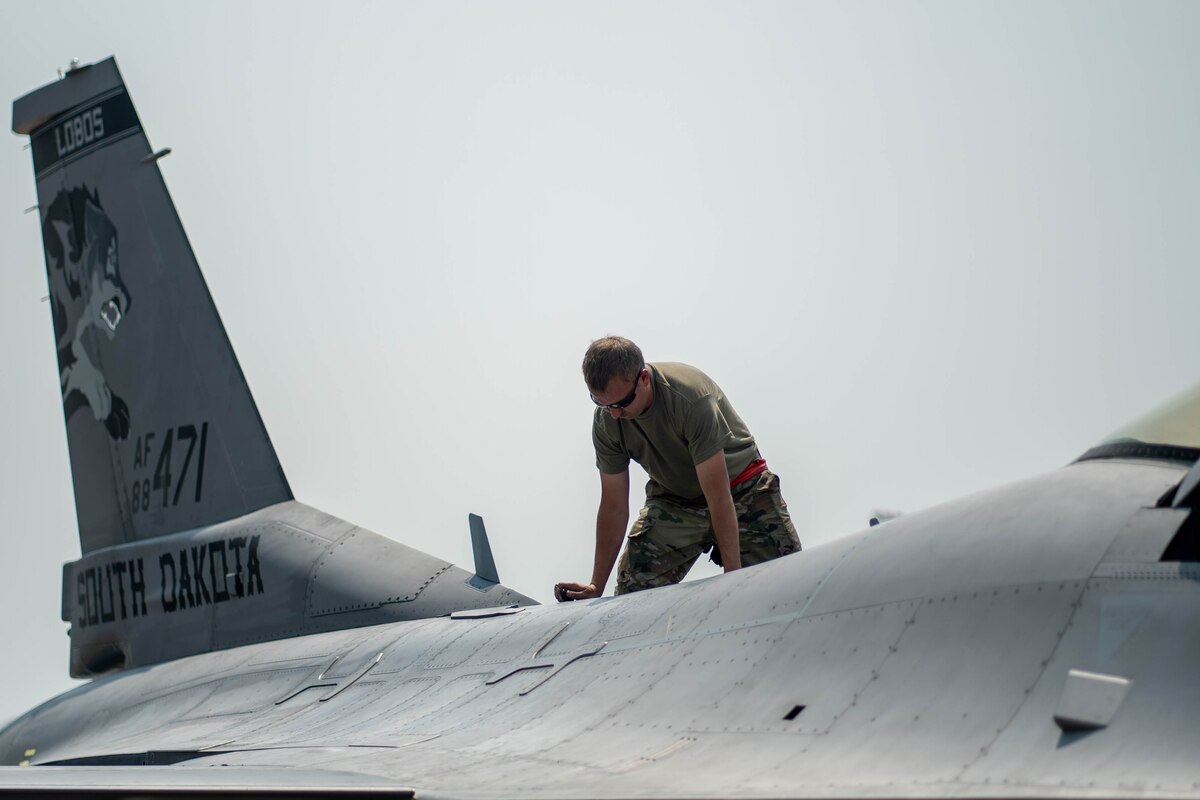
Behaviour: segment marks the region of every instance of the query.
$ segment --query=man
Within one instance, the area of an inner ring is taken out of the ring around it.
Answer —
[[[646,502],[631,530],[618,572],[617,595],[679,582],[701,554],[715,548],[712,559],[728,572],[801,550],[800,543],[780,493],[778,478],[767,469],[751,434],[717,384],[696,368],[677,363],[645,363],[639,347],[628,339],[612,336],[594,341],[585,354],[582,371],[596,408],[592,431],[601,483],[593,573],[589,583],[563,582],[555,585],[555,597],[561,601],[599,597],[604,591],[628,524],[629,460],[635,460],[647,471]]]

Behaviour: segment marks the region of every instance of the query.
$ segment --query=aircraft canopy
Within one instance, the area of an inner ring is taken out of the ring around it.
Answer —
[[[1194,462],[1200,453],[1200,384],[1199,382],[1154,410],[1140,417],[1106,437],[1097,447],[1085,454],[1084,458],[1132,456],[1137,457],[1165,458]]]

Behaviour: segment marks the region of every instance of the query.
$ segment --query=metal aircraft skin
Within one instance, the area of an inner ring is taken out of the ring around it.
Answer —
[[[300,504],[291,495],[113,59],[78,69],[14,102],[13,130],[31,135],[83,557],[64,567],[63,618],[71,624],[71,674],[95,679],[34,709],[0,731],[0,795],[168,797],[191,791],[211,796],[411,796],[437,798],[868,798],[1200,798],[1200,525],[1192,509],[1200,497],[1200,392],[1194,391],[1127,437],[1106,442],[1057,471],[886,522],[825,545],[731,574],[631,595],[544,607],[499,584],[493,567],[468,572]]]

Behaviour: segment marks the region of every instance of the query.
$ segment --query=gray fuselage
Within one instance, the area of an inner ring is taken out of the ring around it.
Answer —
[[[15,765],[35,748],[34,763],[117,764],[168,763],[309,767],[382,776],[426,796],[633,797],[1195,796],[1200,785],[1200,690],[1194,675],[1200,649],[1200,564],[1159,560],[1188,510],[1154,507],[1184,472],[1168,462],[1082,461],[1058,471],[894,520],[826,545],[732,574],[617,598],[426,619],[317,634],[201,654],[97,680],[35,709],[0,733],[0,760]],[[1066,730],[1054,720],[1071,669],[1128,680],[1128,692],[1093,731]]]

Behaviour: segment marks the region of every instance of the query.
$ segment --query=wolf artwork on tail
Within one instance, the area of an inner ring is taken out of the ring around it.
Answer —
[[[103,421],[112,439],[127,439],[130,429],[129,405],[110,386],[93,353],[89,353],[89,335],[93,330],[112,340],[117,334],[118,326],[131,307],[131,297],[120,276],[118,241],[117,231],[102,207],[98,193],[85,186],[61,189],[50,204],[42,223],[65,414],[67,418],[86,406],[97,421]]]

